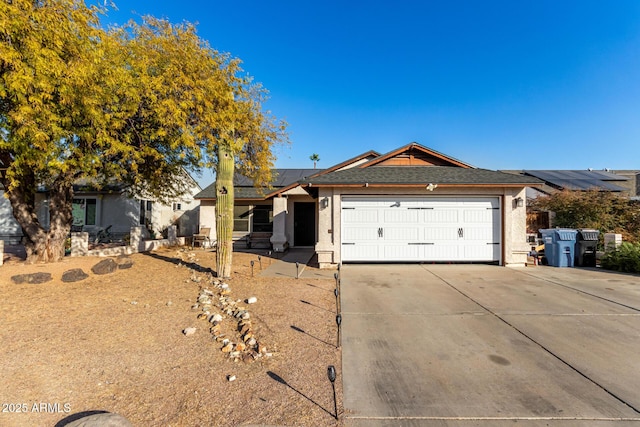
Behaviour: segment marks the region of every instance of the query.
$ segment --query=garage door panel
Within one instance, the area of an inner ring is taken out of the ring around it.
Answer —
[[[447,261],[458,260],[460,257],[459,253],[460,249],[458,245],[448,244],[437,244],[433,245],[423,246],[424,252],[424,260],[431,261]]]
[[[421,241],[420,234],[420,227],[415,226],[411,227],[404,227],[385,226],[383,229],[382,238],[386,241],[396,241],[413,242],[417,242]]]
[[[408,209],[388,208],[383,211],[384,222],[388,224],[388,223],[401,224],[414,224],[418,222],[419,210]]]
[[[351,209],[347,209],[343,208],[342,212],[342,216],[343,220],[346,224],[371,223],[376,223],[380,222],[379,210],[375,209],[367,208]]]
[[[399,245],[389,244],[383,246],[384,259],[389,261],[393,261],[414,260],[420,259],[420,247],[416,245],[409,245],[405,244]]]
[[[371,226],[360,226],[356,227],[355,226],[346,228],[342,236],[343,242],[347,242],[352,243],[358,241],[370,241],[377,242],[379,238],[378,228]]]
[[[436,228],[434,227],[424,228],[424,241],[427,242],[450,241],[458,241],[458,231],[459,227],[448,225],[450,226]]]
[[[426,210],[428,209],[423,210],[424,214],[424,221],[427,223],[436,223],[440,224],[449,223],[459,223],[459,213],[458,209],[450,208],[435,208]]]
[[[485,227],[470,227],[468,226],[463,228],[463,235],[465,241],[480,241],[488,243],[494,243],[494,234],[493,230]]]
[[[491,224],[493,220],[493,209],[467,209],[463,211],[463,219],[464,223],[469,224]]]

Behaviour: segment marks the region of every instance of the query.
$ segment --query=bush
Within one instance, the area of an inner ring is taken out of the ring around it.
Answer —
[[[640,243],[633,244],[627,242],[623,242],[620,247],[613,251],[606,253],[601,262],[601,266],[606,269],[631,273],[640,273]]]

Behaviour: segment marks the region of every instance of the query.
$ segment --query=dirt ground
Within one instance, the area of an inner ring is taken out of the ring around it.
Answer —
[[[194,251],[174,248],[132,255],[133,267],[105,275],[92,274],[91,267],[104,258],[67,258],[59,264],[31,265],[12,258],[0,267],[0,379],[0,426],[63,426],[82,413],[93,411],[115,412],[125,416],[135,426],[211,426],[276,425],[331,426],[343,425],[334,419],[333,391],[327,376],[327,366],[334,365],[337,371],[336,392],[341,413],[340,352],[336,347],[334,280],[260,277],[256,254],[234,253],[233,278],[228,281],[232,297],[249,311],[257,340],[266,348],[263,355],[252,362],[235,361],[221,351],[223,344],[213,339],[208,319],[198,319],[201,308],[193,309],[203,288],[216,291],[210,271],[215,270],[215,253],[198,249]],[[49,272],[54,280],[43,284],[13,284],[11,276],[30,272]],[[90,276],[81,282],[67,283],[61,282],[62,272],[79,267]],[[227,315],[220,324],[232,342],[238,342],[237,320]],[[187,337],[182,330],[195,326],[196,333]],[[262,255],[263,268],[276,261]],[[243,302],[250,297],[257,297],[257,303],[248,305]],[[251,277],[251,260],[255,262],[256,277]]]

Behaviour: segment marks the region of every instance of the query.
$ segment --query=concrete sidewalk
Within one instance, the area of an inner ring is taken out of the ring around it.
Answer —
[[[274,262],[259,274],[266,277],[283,277],[311,279],[328,279],[334,277],[335,270],[325,270],[312,267],[308,265],[315,254],[314,248],[290,248],[282,257]],[[298,268],[295,267],[298,262]]]

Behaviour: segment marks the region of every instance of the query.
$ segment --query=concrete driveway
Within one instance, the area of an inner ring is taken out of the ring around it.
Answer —
[[[342,271],[342,295],[344,418],[346,426],[596,426],[640,426],[640,277],[595,270],[542,267],[515,269],[483,265],[344,265]]]

